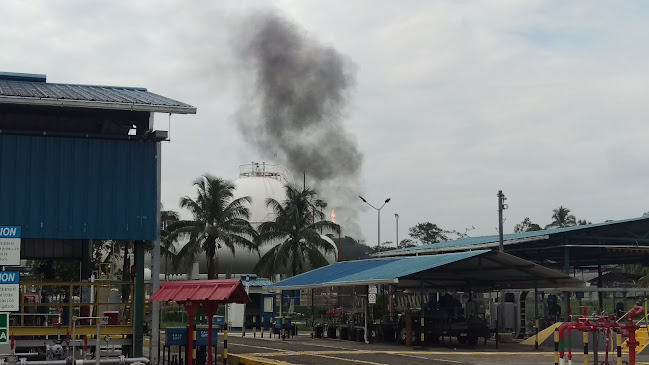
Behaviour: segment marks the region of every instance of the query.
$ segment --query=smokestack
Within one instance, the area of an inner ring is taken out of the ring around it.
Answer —
[[[358,233],[357,219],[360,206],[355,198],[360,189],[360,180],[363,157],[358,148],[355,138],[347,132],[343,123],[350,90],[354,83],[354,72],[351,62],[334,48],[323,44],[284,17],[272,11],[260,11],[242,18],[233,43],[236,49],[237,63],[241,68],[241,80],[246,96],[235,116],[238,127],[246,141],[266,158],[275,156],[293,172],[306,172],[320,194],[339,214],[339,220],[351,232]]]

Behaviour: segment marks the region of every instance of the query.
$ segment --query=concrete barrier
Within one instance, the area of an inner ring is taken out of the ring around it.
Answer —
[[[239,355],[230,353],[228,357],[228,363],[232,365],[291,365],[290,363],[283,361],[273,359],[269,359],[261,357],[246,355]]]

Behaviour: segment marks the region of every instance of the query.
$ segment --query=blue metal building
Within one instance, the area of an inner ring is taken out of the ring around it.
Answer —
[[[82,85],[48,83],[45,75],[10,73],[0,72],[0,226],[20,226],[22,235],[21,259],[75,258],[82,261],[82,279],[90,277],[89,266],[92,240],[134,240],[136,277],[134,303],[133,348],[135,356],[141,355],[142,347],[144,246],[146,242],[159,243],[160,167],[160,144],[168,138],[167,132],[153,130],[153,113],[196,114],[195,107],[150,92],[143,88]]]

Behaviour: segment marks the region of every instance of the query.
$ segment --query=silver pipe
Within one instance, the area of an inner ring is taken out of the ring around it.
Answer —
[[[118,358],[102,359],[101,358],[100,363],[106,365],[115,365],[130,364],[136,362],[149,363],[149,359],[144,357],[132,358],[127,358],[122,357]],[[25,364],[42,365],[64,365],[68,364],[66,360],[55,360],[35,361],[31,361],[27,360]],[[77,360],[73,363],[76,365],[94,365],[96,360]]]
[[[6,354],[0,354],[0,357],[17,356],[24,357],[33,356],[37,356],[40,354],[36,353],[28,352],[30,353],[24,353]]]
[[[100,365],[100,322],[98,319],[96,322],[96,346],[95,351],[96,365]]]
[[[77,320],[82,319],[100,319],[107,322],[108,317],[104,316],[72,316],[73,326],[72,349],[73,359],[76,355],[75,350],[76,330],[76,324]],[[100,321],[96,321],[97,327],[97,344],[96,355],[97,359],[99,358],[98,353],[99,355],[99,327]],[[84,351],[83,356],[86,355]],[[99,363],[96,364],[99,365]]]

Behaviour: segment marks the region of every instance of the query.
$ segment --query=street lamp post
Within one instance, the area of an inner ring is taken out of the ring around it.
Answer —
[[[398,226],[399,218],[399,214],[395,214],[396,226],[396,238],[395,247],[398,248],[399,244]]]
[[[386,199],[381,207],[377,208],[371,204],[365,199],[361,196],[358,197],[365,203],[374,209],[377,210],[378,214],[378,227],[377,242],[378,240],[377,248],[377,252],[381,253],[380,252],[380,243],[381,245],[380,236],[380,212],[383,207],[391,200],[390,198]]]
[[[381,210],[391,199],[389,198],[385,200],[381,207],[377,208],[371,204],[365,199],[361,196],[358,197],[365,203],[377,211],[378,215],[378,223],[377,228],[378,226],[377,242],[378,240],[377,249],[377,253],[380,253],[381,242],[380,239],[380,214]],[[386,304],[386,309],[390,308],[389,307],[389,303],[385,303],[386,296],[384,288],[381,284],[381,291],[383,295],[384,300],[384,304]],[[365,331],[365,336],[366,343],[368,338],[367,335],[367,325]],[[369,306],[369,293],[368,295],[368,308]],[[365,318],[367,324],[367,314]],[[369,307],[368,310],[366,313],[369,312]]]

